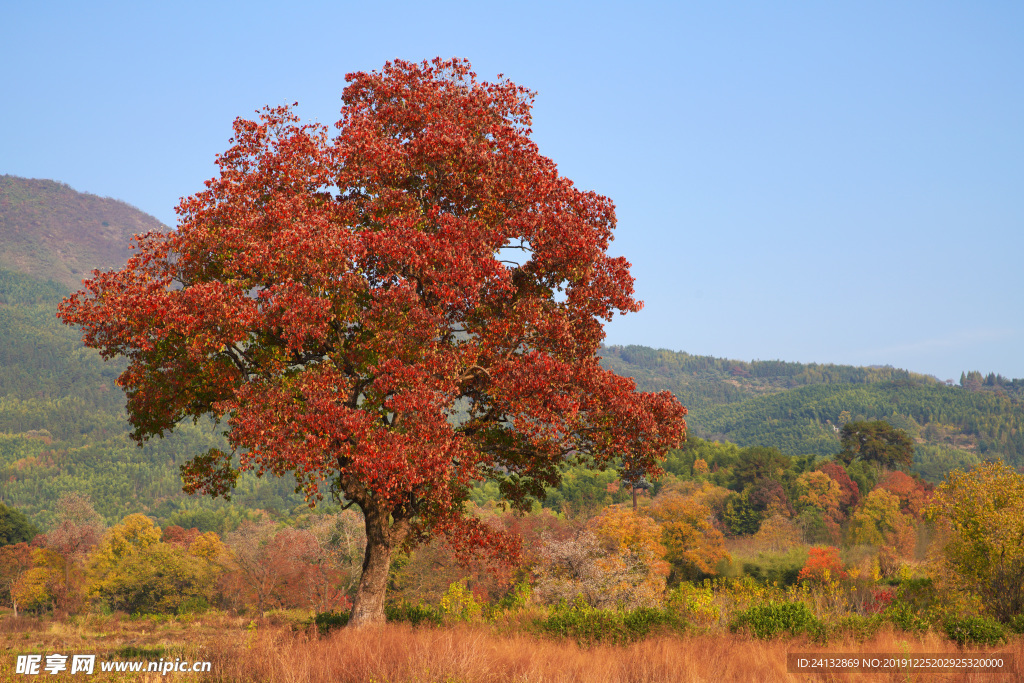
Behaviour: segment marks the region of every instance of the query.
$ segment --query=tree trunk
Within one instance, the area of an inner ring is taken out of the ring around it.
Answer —
[[[366,532],[366,546],[362,574],[350,617],[349,626],[356,628],[385,622],[384,604],[391,561],[393,551],[404,541],[408,528],[408,522],[396,520],[393,524],[389,513],[366,504],[363,508]]]

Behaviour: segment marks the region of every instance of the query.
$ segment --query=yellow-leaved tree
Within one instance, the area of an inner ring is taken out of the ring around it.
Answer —
[[[650,507],[650,513],[662,528],[661,542],[667,548],[666,559],[671,565],[669,583],[673,585],[685,580],[699,579],[703,576],[716,574],[719,562],[730,558],[724,546],[724,535],[712,525],[712,511],[695,498],[675,491],[668,491],[657,496]]]
[[[1024,476],[1002,462],[988,462],[977,466],[970,471],[953,470],[938,488],[926,510],[927,516],[938,523],[942,540],[939,558],[942,577],[963,591],[976,593],[987,610],[996,618],[1005,622],[1024,611]]]
[[[615,597],[614,602],[623,607],[654,606],[660,603],[665,589],[669,566],[665,559],[667,551],[661,540],[662,531],[658,524],[648,517],[621,506],[610,506],[590,522],[590,528],[607,554],[596,561],[610,580],[608,588]]]
[[[805,534],[809,541],[827,540],[833,543],[838,542],[840,534],[840,525],[843,517],[840,507],[842,492],[840,485],[822,470],[802,473],[795,482],[797,508],[801,511],[800,520],[805,529]]]
[[[177,613],[205,609],[213,599],[217,578],[228,555],[226,547],[213,532],[198,535],[187,548],[161,541],[161,529],[149,518],[140,514],[132,514],[107,531],[91,559],[92,582],[89,593],[109,604],[111,608],[131,613]]]

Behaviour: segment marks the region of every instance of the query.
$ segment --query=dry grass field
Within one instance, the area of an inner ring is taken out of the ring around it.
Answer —
[[[803,639],[762,641],[731,634],[652,637],[630,645],[582,647],[571,641],[549,639],[523,632],[521,623],[418,628],[399,623],[360,631],[338,630],[321,637],[313,630],[300,628],[301,615],[277,614],[257,621],[215,613],[194,618],[140,619],[91,615],[65,620],[15,619],[8,614],[0,617],[0,683],[40,680],[119,681],[244,681],[256,683],[404,683],[408,682],[495,683],[508,681],[540,683],[735,681],[983,681],[987,683],[1024,680],[1024,640],[1018,637],[997,651],[1015,657],[1015,673],[865,674],[787,674],[787,654],[793,652],[843,653],[964,654],[954,644],[934,632],[918,637],[885,628],[866,642],[835,642],[823,647]],[[17,654],[99,654],[97,659],[210,661],[210,673],[128,673],[95,671],[93,675],[63,673],[28,676],[14,673]]]

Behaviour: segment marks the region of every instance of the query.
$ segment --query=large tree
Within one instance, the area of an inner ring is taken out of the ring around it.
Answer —
[[[992,615],[1005,622],[1024,612],[1024,476],[1001,461],[982,463],[968,472],[957,469],[949,473],[943,483],[938,486],[925,510],[929,518],[939,523],[943,577],[959,589],[979,595],[983,604]]]
[[[180,202],[178,229],[136,237],[136,252],[122,271],[98,273],[60,307],[64,321],[82,326],[86,344],[130,363],[119,381],[127,392],[129,417],[138,441],[167,432],[182,420],[210,415],[225,425],[233,452],[209,451],[184,466],[186,490],[227,495],[240,470],[293,474],[312,501],[329,489],[362,508],[368,541],[351,624],[381,622],[389,563],[394,552],[440,532],[460,548],[502,548],[502,540],[463,511],[468,489],[475,481],[496,480],[505,499],[522,510],[560,480],[562,468],[579,462],[618,467],[626,477],[658,473],[658,460],[685,437],[685,409],[669,394],[636,393],[634,383],[600,368],[597,357],[605,320],[638,309],[626,260],[607,254],[616,220],[610,199],[575,188],[529,139],[532,93],[506,80],[479,82],[464,60],[419,64],[397,61],[377,72],[349,74],[336,136],[319,124],[302,124],[289,107],[266,108],[256,120],[235,120],[232,146],[218,158],[220,176],[207,181],[207,189]]]
[[[0,546],[14,545],[18,543],[31,541],[39,533],[36,528],[21,511],[8,507],[0,502]]]
[[[912,465],[914,450],[913,441],[904,431],[894,427],[884,420],[848,422],[841,430],[842,451],[836,457],[848,466],[858,459],[875,463],[879,467],[902,469],[907,469]]]

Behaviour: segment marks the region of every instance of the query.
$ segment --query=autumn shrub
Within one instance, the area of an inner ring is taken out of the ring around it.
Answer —
[[[806,604],[799,602],[779,602],[771,601],[765,604],[753,606],[736,614],[730,626],[732,632],[749,630],[755,637],[765,639],[777,637],[785,633],[795,636],[812,632],[820,628],[820,624]]]
[[[466,580],[451,583],[439,603],[438,610],[447,622],[458,621],[469,622],[480,618],[484,607],[476,599],[472,592],[467,588]]]
[[[707,581],[700,585],[684,582],[667,594],[665,602],[666,608],[679,615],[687,621],[703,627],[708,627],[718,624],[722,612],[716,601],[711,582]]]
[[[932,626],[939,625],[948,618],[957,618],[967,615],[976,615],[982,612],[982,604],[978,596],[967,592],[950,589],[948,585],[929,578],[903,580],[895,589],[895,596],[883,613],[898,628],[912,632],[923,632]]]
[[[705,585],[711,587],[715,595],[715,601],[720,610],[720,622],[726,624],[731,623],[736,615],[755,605],[759,605],[772,601],[780,602],[800,600],[803,596],[797,596],[792,593],[805,588],[798,585],[786,587],[756,581],[747,575],[737,579],[714,579],[705,581]]]
[[[981,616],[970,616],[966,617],[948,617],[943,624],[943,628],[950,639],[962,646],[967,645],[980,645],[995,646],[1006,642],[1005,632],[1001,624],[993,619]]]
[[[841,580],[847,578],[840,559],[838,548],[831,546],[811,548],[806,562],[798,574],[798,580],[805,581],[822,582],[826,583],[833,580]]]
[[[669,564],[670,569],[668,585],[675,585],[684,580],[691,580],[717,574],[719,564],[730,559],[729,553],[725,550],[723,533],[712,525],[713,515],[709,507],[699,502],[697,496],[687,496],[674,490],[659,493],[648,509],[653,518],[662,526],[661,542],[666,550],[665,559]]]
[[[388,622],[405,622],[415,626],[428,625],[441,626],[444,620],[443,615],[440,611],[428,605],[420,603],[415,604],[404,602],[385,606],[385,615]]]
[[[655,629],[663,629],[683,632],[686,628],[686,620],[670,610],[642,607],[630,610],[593,608],[580,598],[572,603],[565,603],[552,609],[546,617],[536,621],[535,625],[541,633],[574,640],[581,644],[604,643],[624,643],[642,639]]]
[[[613,506],[604,509],[600,515],[589,521],[588,525],[604,552],[595,562],[601,581],[601,587],[591,604],[602,607],[654,607],[659,605],[671,567],[666,560],[667,548],[661,543],[662,529],[654,520],[627,508]]]
[[[1007,626],[1012,632],[1019,634],[1024,634],[1024,614],[1017,614],[1008,621]]]
[[[892,603],[896,596],[896,588],[884,587],[871,587],[867,592],[868,594],[863,604],[863,609],[869,614],[879,614],[885,611]]]
[[[632,637],[638,639],[649,635],[654,629],[663,628],[678,631],[685,631],[687,624],[686,620],[681,618],[667,610],[651,608],[639,608],[622,612],[623,624]]]

